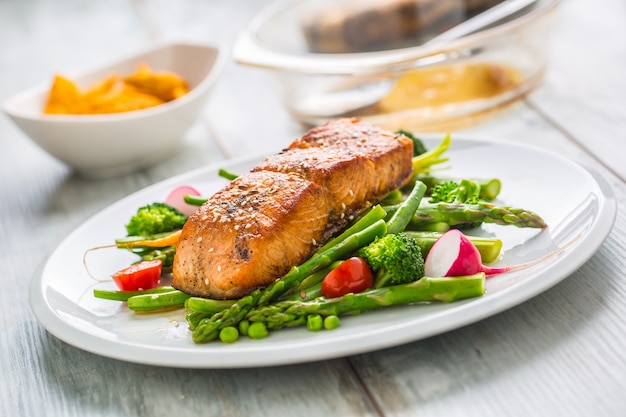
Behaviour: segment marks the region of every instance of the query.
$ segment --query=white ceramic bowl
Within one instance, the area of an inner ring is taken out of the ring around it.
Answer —
[[[85,89],[113,74],[129,74],[134,72],[139,64],[145,63],[155,70],[173,71],[184,78],[190,86],[190,91],[178,99],[150,108],[122,113],[95,115],[49,115],[43,113],[51,81],[34,87],[7,100],[2,108],[18,127],[46,152],[75,169],[81,175],[91,178],[102,178],[116,176],[143,169],[167,157],[181,142],[186,132],[197,120],[209,96],[210,91],[223,66],[223,55],[217,46],[187,43],[169,43],[150,48],[98,68],[78,74],[65,74],[81,88]]]

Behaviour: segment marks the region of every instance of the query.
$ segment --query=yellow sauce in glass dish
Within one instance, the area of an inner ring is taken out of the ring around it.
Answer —
[[[522,78],[516,69],[497,64],[485,63],[469,63],[443,67],[413,70],[400,76],[390,93],[379,101],[376,105],[376,111],[380,114],[387,114],[411,109],[426,108],[433,108],[451,104],[491,98],[502,94],[519,86]]]

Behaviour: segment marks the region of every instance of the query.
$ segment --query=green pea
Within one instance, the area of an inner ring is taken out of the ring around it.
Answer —
[[[318,331],[322,329],[323,325],[323,321],[322,317],[318,314],[312,314],[307,316],[307,328],[311,331]]]
[[[338,316],[336,315],[330,315],[324,318],[324,328],[328,330],[332,330],[337,328],[340,324],[340,320]]]
[[[260,339],[264,338],[268,336],[268,330],[264,322],[254,322],[249,325],[248,330],[248,336],[253,339]]]
[[[224,343],[233,343],[237,341],[239,336],[239,332],[236,327],[231,326],[227,326],[220,330],[219,336],[220,340]]]
[[[249,331],[250,323],[248,320],[242,320],[239,324],[239,331],[241,335],[247,336]]]

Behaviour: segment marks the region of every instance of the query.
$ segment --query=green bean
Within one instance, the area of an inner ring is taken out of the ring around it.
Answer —
[[[129,291],[110,290],[94,289],[94,297],[104,299],[116,301],[127,301],[130,297],[147,294],[152,294],[168,292],[175,290],[173,287],[158,287],[156,288],[147,290]]]
[[[399,233],[403,231],[410,222],[419,205],[426,190],[426,185],[419,181],[417,181],[409,195],[403,202],[398,205],[398,209],[393,213],[387,223],[389,234]]]
[[[208,198],[201,196],[184,195],[184,201],[188,204],[196,206],[200,206],[206,202]]]
[[[237,178],[239,175],[235,173],[229,171],[223,168],[221,168],[218,170],[218,174],[219,176],[229,180],[233,180]]]
[[[191,296],[181,291],[173,290],[172,291],[152,294],[144,294],[131,297],[127,300],[129,309],[139,312],[143,312],[156,311],[166,309],[180,308],[184,307],[185,300]]]

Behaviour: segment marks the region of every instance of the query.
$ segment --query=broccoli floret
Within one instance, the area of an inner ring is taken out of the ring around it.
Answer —
[[[437,203],[441,202],[446,203],[477,204],[479,200],[481,186],[476,182],[471,180],[463,179],[458,183],[454,181],[448,181],[434,186],[430,193],[430,203]]]
[[[429,203],[443,203],[466,204],[477,204],[480,200],[480,194],[481,186],[476,182],[468,179],[464,179],[459,182],[449,181],[436,185],[432,188]],[[481,221],[465,223],[455,226],[456,228],[463,229],[478,227],[484,222]]]
[[[457,183],[453,181],[448,181],[443,183],[435,185],[430,192],[430,202],[433,203],[443,202],[447,203],[451,203],[455,202],[456,198],[456,191],[458,187]]]
[[[389,234],[377,239],[369,245],[362,248],[358,251],[358,255],[366,261],[376,276],[374,286],[378,288],[390,285],[402,284],[412,282],[419,279],[424,276],[424,262],[421,250],[418,243],[414,238],[402,233],[396,234]]]
[[[427,152],[428,150],[424,144],[422,140],[413,135],[411,132],[401,129],[400,129],[395,132],[397,134],[401,134],[407,137],[413,141],[413,156],[418,156],[423,154]]]
[[[170,232],[174,230],[182,228],[188,217],[173,207],[163,203],[156,202],[139,208],[136,214],[132,216],[129,222],[126,226],[128,236],[141,236],[148,237],[159,233]]]

